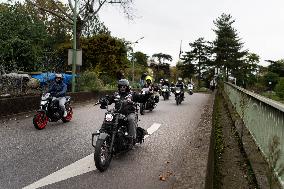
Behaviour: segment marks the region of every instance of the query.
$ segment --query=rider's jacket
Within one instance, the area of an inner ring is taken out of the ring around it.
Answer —
[[[107,100],[109,105],[117,101],[114,100],[120,98],[121,100],[116,103],[115,104],[116,107],[115,108],[121,113],[125,115],[127,115],[136,111],[136,102],[140,103],[144,103],[146,100],[146,96],[142,94],[138,94],[131,91],[132,92],[126,93],[121,94],[117,92],[116,92],[112,95],[106,97]],[[104,101],[102,104],[101,102],[101,107],[103,107],[107,105]]]
[[[53,96],[56,97],[62,97],[66,96],[67,89],[67,85],[63,82],[57,83],[58,82],[54,82],[49,89],[48,92],[49,93]]]
[[[182,90],[184,90],[184,83],[182,82],[177,82],[176,85],[176,87],[178,87]]]

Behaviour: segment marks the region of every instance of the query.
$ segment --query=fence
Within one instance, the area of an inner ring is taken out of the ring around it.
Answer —
[[[277,167],[284,163],[284,105],[275,101],[266,98],[229,83],[224,83],[224,90],[226,94],[227,94],[231,102],[242,119],[246,127],[247,127],[259,148],[267,160],[269,156],[269,144],[274,136],[279,137],[280,141],[280,145],[281,155],[277,163]],[[278,177],[278,179],[282,185],[283,188],[284,184],[284,175]],[[275,171],[276,175],[279,174]]]

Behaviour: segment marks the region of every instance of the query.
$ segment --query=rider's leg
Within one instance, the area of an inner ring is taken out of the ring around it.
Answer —
[[[59,104],[60,108],[64,111],[64,115],[62,116],[66,117],[67,116],[67,112],[65,107],[66,99],[65,97],[59,97],[58,100],[59,100]]]
[[[130,113],[127,117],[128,123],[129,136],[130,136],[135,139],[136,137],[136,130],[137,124],[136,115],[134,113]]]

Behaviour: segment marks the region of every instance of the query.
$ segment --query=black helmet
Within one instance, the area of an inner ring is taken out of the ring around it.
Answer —
[[[123,93],[131,91],[130,90],[129,85],[129,81],[126,79],[120,79],[118,82],[118,89],[120,93]]]

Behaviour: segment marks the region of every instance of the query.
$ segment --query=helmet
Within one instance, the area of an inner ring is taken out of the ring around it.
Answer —
[[[146,76],[145,80],[146,80],[147,83],[152,83],[152,77],[150,76]]]
[[[130,90],[129,85],[129,81],[126,79],[120,79],[118,82],[118,89],[120,93],[123,93],[131,91]]]
[[[178,81],[180,81],[181,83],[182,80],[181,76],[180,78],[179,76]]]
[[[57,83],[63,82],[62,81],[63,78],[62,74],[55,74],[55,79]]]
[[[63,78],[62,74],[55,74],[55,78],[61,78],[62,79]]]
[[[165,82],[168,82],[170,80],[166,79],[165,78]]]

